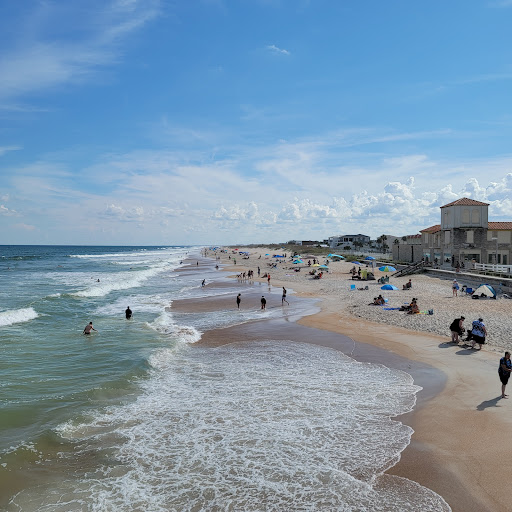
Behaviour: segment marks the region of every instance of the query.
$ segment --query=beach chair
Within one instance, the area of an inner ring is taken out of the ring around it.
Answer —
[[[466,293],[466,295],[472,295],[473,293],[473,289],[469,287],[467,287],[465,291]]]

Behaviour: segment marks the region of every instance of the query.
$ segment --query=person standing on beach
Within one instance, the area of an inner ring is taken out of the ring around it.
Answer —
[[[463,322],[465,318],[466,317],[462,316],[459,318],[454,319],[450,327],[452,342],[453,343],[459,343],[459,336],[462,336],[464,331]]]
[[[125,309],[125,313],[126,319],[131,319],[133,314],[132,311],[129,306],[128,306],[126,310]]]
[[[240,292],[237,296],[236,301],[238,310],[239,309],[240,309],[241,298],[241,294]]]
[[[479,343],[479,351],[485,343],[485,339],[487,334],[486,328],[482,318],[478,318],[480,319],[473,321],[472,326],[472,336],[473,342],[471,348],[475,348],[475,343]]]
[[[456,280],[454,278],[452,285],[452,297],[457,297],[458,295],[459,286]]]
[[[260,277],[260,269],[259,265],[257,269],[258,277]]]
[[[93,323],[92,321],[90,322],[85,327],[83,333],[85,335],[90,335],[92,330],[93,331],[99,332],[93,327]]]
[[[261,309],[264,310],[266,309],[266,300],[264,296],[262,296],[261,299]]]
[[[510,374],[512,370],[512,362],[510,358],[510,352],[506,351],[504,357],[501,357],[498,371],[500,380],[502,384],[501,390],[502,392],[501,398],[508,398],[508,395],[505,394],[505,389],[507,384],[510,377]]]
[[[270,286],[270,282],[271,276],[270,278],[270,273],[268,273],[267,276],[267,281],[269,286]]]
[[[201,285],[201,287],[205,287],[205,279],[203,279]]]
[[[282,292],[282,304],[283,306],[285,301],[289,306],[289,303],[286,298],[287,292],[286,288],[283,285]]]

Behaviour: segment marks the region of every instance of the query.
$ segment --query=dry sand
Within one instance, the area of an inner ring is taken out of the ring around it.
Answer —
[[[391,278],[390,283],[400,287],[398,291],[383,292],[376,281],[362,282],[352,281],[349,274],[352,264],[341,262],[330,263],[330,272],[320,280],[313,280],[306,267],[295,273],[292,263],[279,261],[277,268],[269,268],[268,264],[277,261],[263,255],[272,251],[265,249],[251,249],[249,261],[237,256],[237,265],[226,268],[234,277],[241,272],[261,268],[261,275],[270,271],[272,285],[293,289],[298,295],[320,298],[322,312],[300,319],[300,324],[345,335],[367,346],[375,346],[413,361],[428,364],[446,374],[446,384],[440,393],[434,382],[421,384],[436,391],[436,395],[420,402],[414,411],[400,419],[415,429],[410,446],[403,452],[401,461],[388,472],[409,478],[434,490],[445,498],[454,511],[510,511],[508,488],[512,466],[512,451],[508,444],[512,423],[512,400],[502,400],[497,372],[498,362],[504,347],[511,349],[512,343],[508,337],[512,300],[473,300],[468,296],[452,297],[451,281],[420,275],[412,275],[413,289],[402,292],[402,286],[409,278]],[[488,329],[488,343],[481,352],[449,343],[449,324],[461,314],[466,317],[466,326],[470,326],[471,321],[481,316]],[[380,292],[388,301],[386,307],[398,307],[416,296],[421,310],[434,309],[434,315],[412,315],[368,305]],[[221,254],[221,262],[230,265],[228,254]],[[349,290],[352,283],[358,288],[368,286],[368,290]],[[459,284],[464,284],[464,275],[457,277]],[[256,278],[256,282],[267,282],[266,278]],[[385,274],[376,270],[376,277]],[[357,348],[353,357],[359,357]],[[293,301],[293,294],[287,298]]]

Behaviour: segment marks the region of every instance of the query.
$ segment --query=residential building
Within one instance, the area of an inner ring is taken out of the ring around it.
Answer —
[[[370,237],[362,234],[355,235],[345,235],[329,237],[328,242],[329,248],[339,248],[348,250],[352,250],[360,248],[370,243]]]

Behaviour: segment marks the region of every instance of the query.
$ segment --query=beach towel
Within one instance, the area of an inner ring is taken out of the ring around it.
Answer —
[[[401,308],[383,308],[383,310],[398,310]]]

